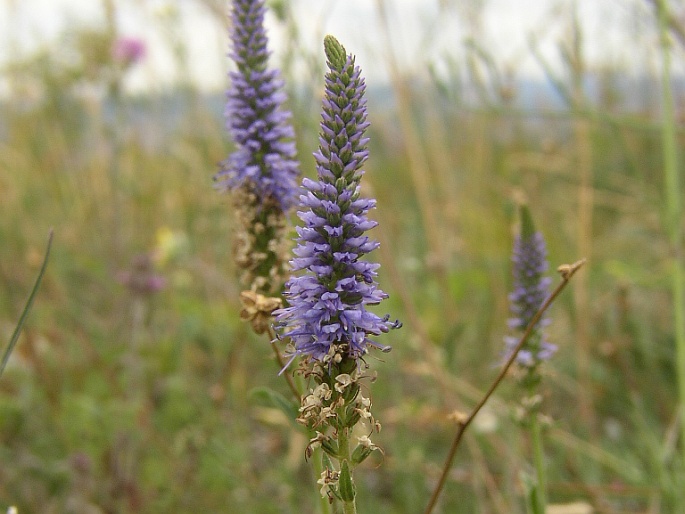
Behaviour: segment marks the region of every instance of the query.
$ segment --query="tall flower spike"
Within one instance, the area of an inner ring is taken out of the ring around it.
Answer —
[[[233,4],[231,37],[233,50],[229,55],[235,62],[237,70],[229,73],[231,85],[227,94],[226,114],[227,126],[237,148],[222,165],[222,170],[214,177],[219,186],[231,191],[236,212],[237,228],[234,247],[235,262],[242,271],[241,281],[247,289],[268,295],[280,292],[284,279],[284,271],[289,245],[286,241],[286,213],[294,204],[298,194],[296,180],[299,173],[299,165],[296,159],[293,128],[289,123],[290,113],[281,108],[286,95],[281,91],[283,84],[278,71],[267,69],[268,51],[266,34],[263,26],[265,11],[264,0],[235,0]]]
[[[536,232],[529,210],[526,206],[521,206],[520,213],[521,226],[519,234],[515,236],[512,259],[514,284],[513,292],[509,295],[511,312],[513,316],[509,319],[509,327],[514,330],[520,332],[524,331],[546,299],[551,279],[543,276],[549,266],[546,259],[546,248],[542,233]],[[536,325],[532,334],[517,356],[516,360],[519,365],[529,370],[534,370],[541,361],[548,360],[556,350],[556,346],[546,341],[543,329],[550,321],[544,316]],[[518,337],[505,337],[507,355],[513,350],[518,341]]]
[[[283,85],[279,71],[267,69],[269,53],[267,49],[268,40],[263,26],[265,10],[264,0],[235,0],[233,5],[231,38],[233,50],[229,55],[237,65],[237,70],[229,73],[231,86],[227,94],[226,115],[228,128],[238,148],[223,164],[223,169],[216,176],[219,185],[231,189],[247,186],[262,202],[276,201],[284,212],[294,205],[297,195],[297,178],[299,170],[293,138],[295,133],[288,120],[292,114],[281,107],[287,96],[281,91]]]
[[[371,339],[401,324],[389,321],[389,315],[382,318],[367,310],[368,305],[377,304],[388,296],[378,288],[374,279],[378,265],[360,259],[379,246],[364,233],[378,224],[368,219],[367,212],[376,205],[374,200],[361,198],[359,183],[363,173],[361,167],[368,157],[367,141],[363,134],[369,125],[366,119],[365,83],[352,55],[348,55],[335,37],[326,36],[324,46],[330,72],[326,73],[319,150],[315,153],[318,181],[304,179],[299,216],[305,225],[296,229],[299,235],[291,264],[293,271],[305,271],[302,275],[294,276],[287,282],[285,296],[291,306],[274,312],[277,328],[294,343],[294,355],[305,355],[322,362],[336,354],[356,359],[364,355],[372,345],[385,351],[390,350]]]

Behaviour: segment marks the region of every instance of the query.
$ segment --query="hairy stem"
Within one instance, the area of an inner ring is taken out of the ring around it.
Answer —
[[[531,436],[535,469],[537,482],[537,494],[536,498],[537,506],[536,512],[545,514],[547,501],[546,496],[546,477],[544,459],[544,454],[539,416],[537,412],[533,412],[530,421]]]

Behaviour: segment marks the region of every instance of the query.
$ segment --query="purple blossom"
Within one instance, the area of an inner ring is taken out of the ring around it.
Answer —
[[[289,123],[290,113],[280,108],[287,96],[281,91],[283,83],[277,70],[268,70],[267,65],[269,53],[267,49],[268,40],[263,26],[265,10],[264,0],[235,0],[233,4],[231,38],[233,51],[228,55],[236,64],[237,70],[229,73],[231,85],[227,93],[227,102],[225,112],[228,129],[238,149],[222,163],[222,169],[215,177],[220,187],[231,189],[247,187],[263,202],[268,200],[276,202],[284,212],[294,205],[297,195],[296,179],[299,173],[293,129]]]
[[[302,354],[323,361],[332,345],[345,345],[347,356],[358,359],[367,352],[368,346],[374,346],[386,351],[390,348],[379,344],[371,338],[401,325],[389,321],[389,316],[381,317],[367,310],[366,306],[377,304],[388,296],[377,287],[374,278],[379,265],[360,259],[380,245],[363,234],[378,224],[368,219],[367,212],[375,206],[375,200],[361,198],[359,183],[363,173],[361,166],[368,159],[367,141],[363,134],[370,124],[366,120],[365,83],[352,55],[348,55],[336,39],[328,35],[324,42],[329,71],[326,75],[319,149],[314,155],[316,161],[318,180],[304,179],[298,215],[305,225],[297,228],[298,238],[291,265],[293,271],[305,271],[302,275],[292,277],[286,284],[285,296],[291,306],[274,312],[277,328],[294,342],[295,355]]]
[[[136,256],[132,259],[130,269],[117,272],[117,280],[123,285],[129,288],[132,293],[137,295],[146,296],[151,295],[160,291],[166,287],[166,279],[155,272],[153,260],[149,254],[141,254]]]
[[[545,242],[541,233],[535,231],[530,213],[526,207],[521,207],[521,231],[515,238],[512,257],[514,285],[513,290],[509,297],[512,316],[508,322],[510,328],[521,333],[525,330],[547,297],[551,279],[543,276],[548,267]],[[549,360],[556,350],[556,346],[546,341],[543,329],[550,321],[544,316],[536,325],[533,332],[517,356],[516,360],[520,365],[531,369],[536,367],[539,362]],[[511,353],[518,342],[518,337],[505,337],[507,356]]]
[[[145,43],[141,39],[133,37],[122,37],[116,40],[112,49],[112,54],[115,60],[127,65],[137,63],[145,57],[147,49]]]

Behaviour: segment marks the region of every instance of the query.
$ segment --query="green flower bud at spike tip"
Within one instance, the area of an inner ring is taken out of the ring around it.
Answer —
[[[342,69],[346,63],[346,56],[347,56],[345,48],[340,44],[336,38],[328,34],[324,39],[324,48],[326,56],[333,69]]]
[[[521,237],[526,240],[531,238],[535,232],[535,228],[529,208],[525,205],[521,205],[520,207]]]

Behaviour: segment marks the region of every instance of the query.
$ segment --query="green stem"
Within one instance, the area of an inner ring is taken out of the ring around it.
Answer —
[[[547,501],[546,494],[546,477],[544,459],[544,454],[541,430],[538,413],[534,411],[530,417],[531,438],[533,449],[534,464],[536,472],[537,486],[537,491],[536,500],[537,504],[535,513],[545,513]]]
[[[356,500],[354,499],[352,500],[347,502],[343,502],[343,513],[346,514],[357,514],[356,505]]]
[[[676,344],[676,358],[681,424],[681,446],[683,462],[685,465],[685,271],[683,267],[683,239],[681,223],[682,211],[677,142],[675,114],[670,81],[671,75],[671,66],[668,36],[668,23],[669,17],[665,0],[658,0],[659,28],[661,40],[662,68],[662,109],[663,113],[662,132],[666,205],[666,226],[672,248],[672,287],[674,314],[674,333]]]

